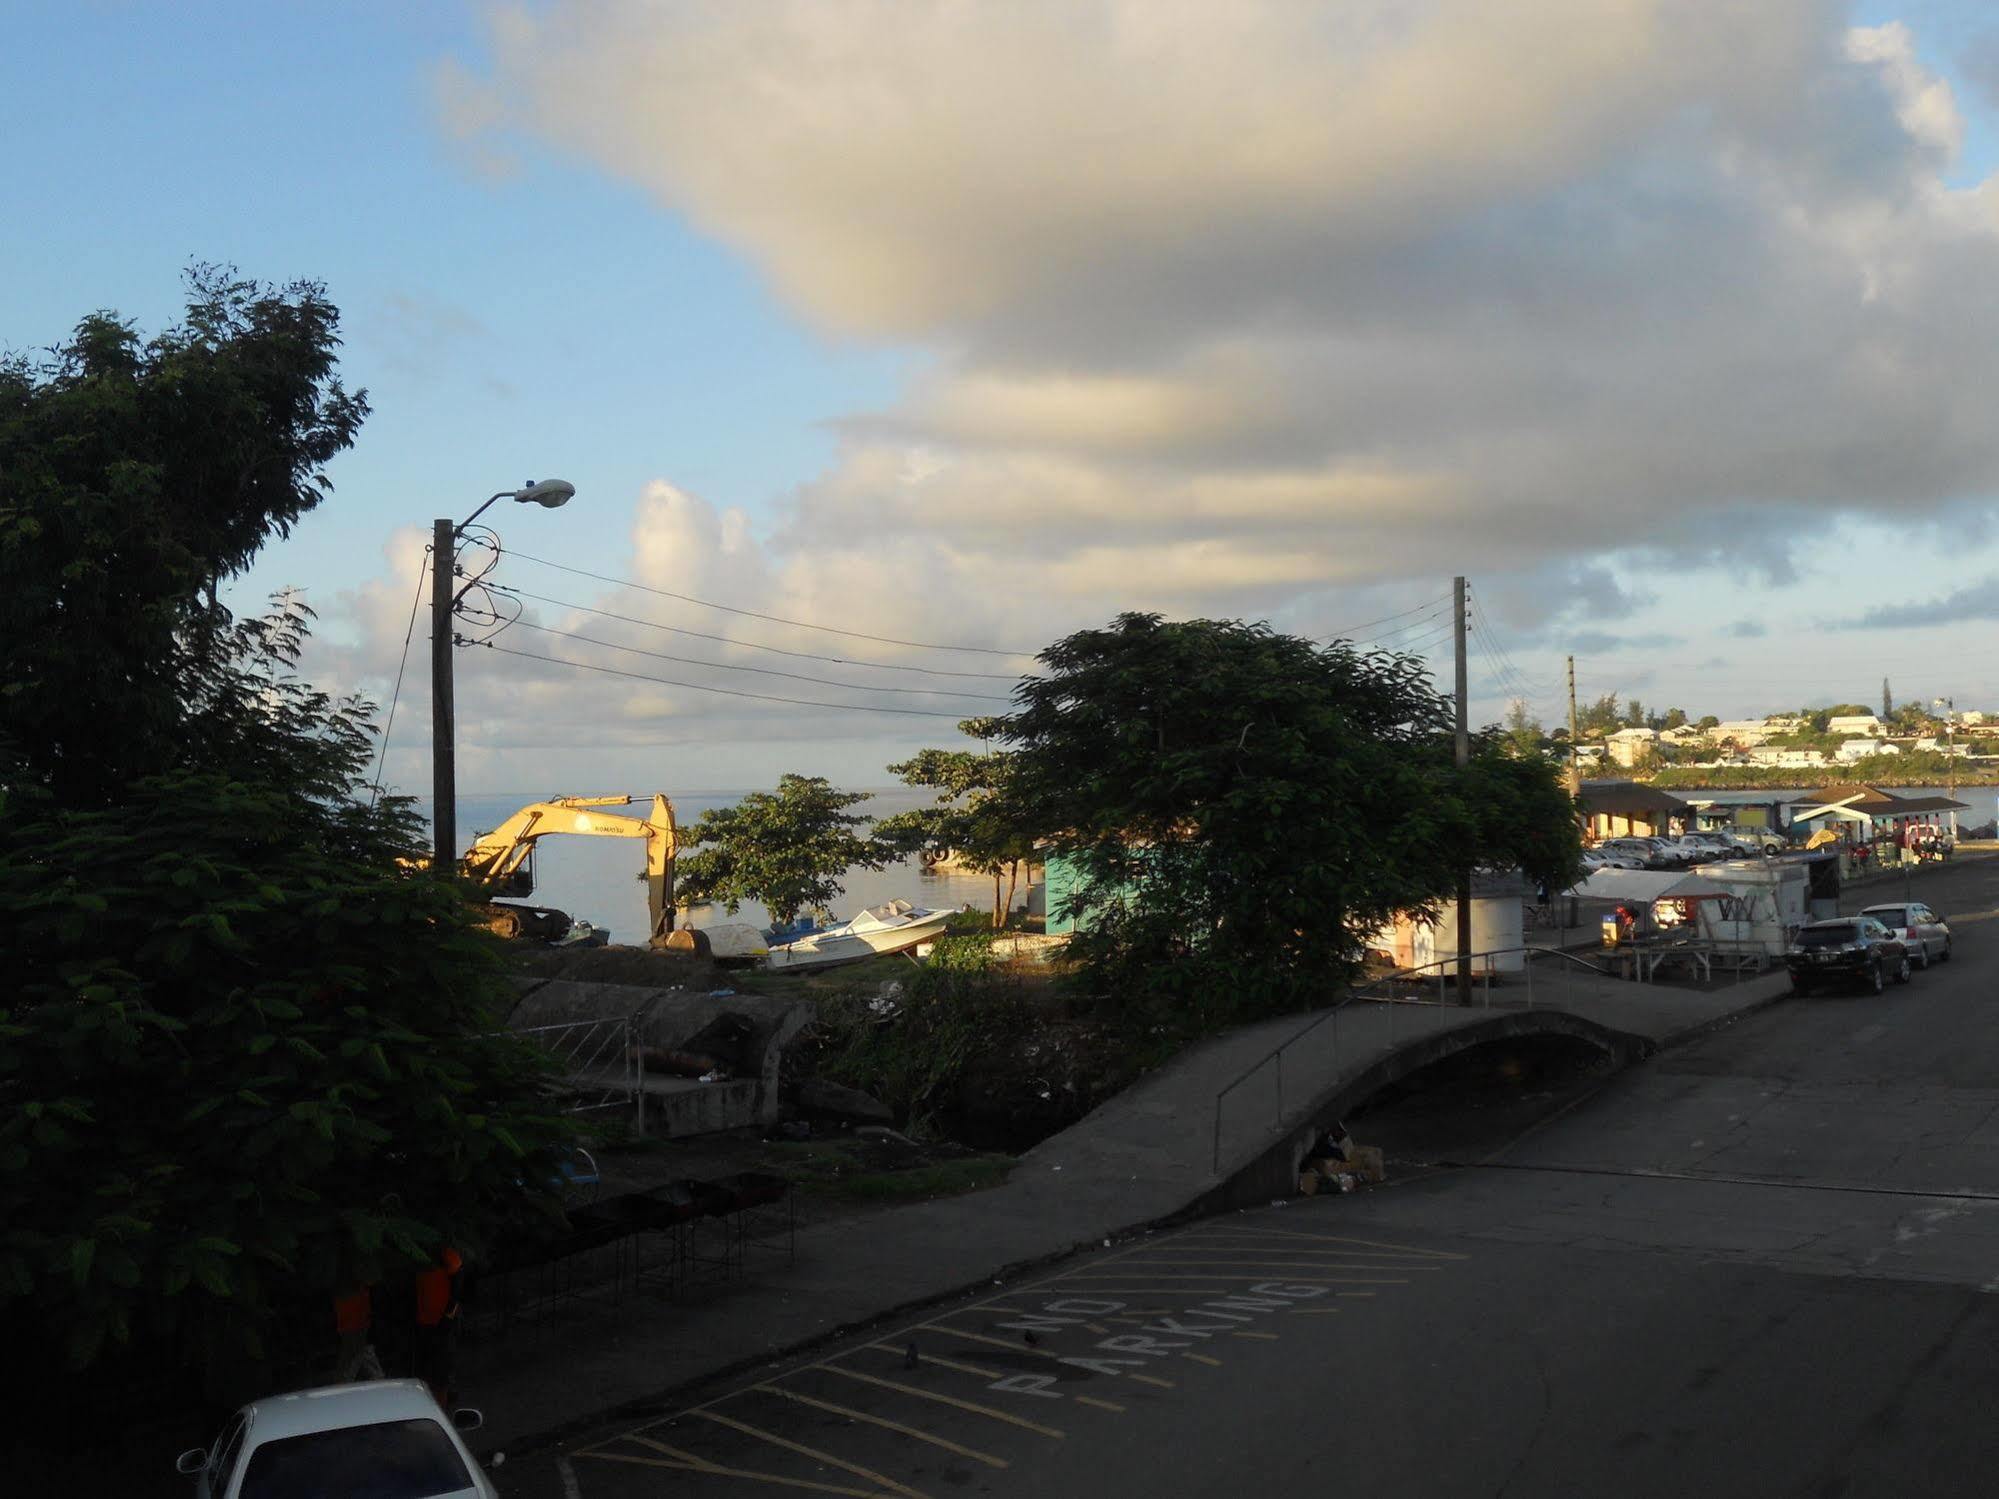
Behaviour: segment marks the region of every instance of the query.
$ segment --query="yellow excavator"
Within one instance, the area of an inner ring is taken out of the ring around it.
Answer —
[[[534,893],[533,855],[538,840],[551,835],[605,836],[644,839],[650,940],[657,944],[673,931],[675,913],[673,879],[678,840],[673,808],[664,794],[655,794],[643,816],[620,815],[596,809],[630,805],[639,799],[629,796],[560,797],[523,807],[493,831],[478,836],[460,863],[465,876],[483,886],[488,894],[487,914],[491,930],[504,937],[552,943],[568,933],[572,923],[567,913],[537,906],[512,903],[497,897],[527,897]]]

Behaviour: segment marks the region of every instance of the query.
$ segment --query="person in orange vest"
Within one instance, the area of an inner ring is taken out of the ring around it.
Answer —
[[[453,1247],[441,1248],[435,1262],[417,1276],[415,1286],[416,1335],[416,1372],[430,1387],[435,1399],[448,1411],[454,1392],[456,1339],[460,1312],[460,1281],[463,1259]]]
[[[385,1372],[371,1340],[372,1318],[372,1297],[369,1287],[361,1286],[336,1297],[333,1304],[336,1336],[335,1383],[385,1378]]]

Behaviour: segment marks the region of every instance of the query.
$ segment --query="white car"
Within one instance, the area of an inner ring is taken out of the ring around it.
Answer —
[[[1584,851],[1584,865],[1586,872],[1593,872],[1597,869],[1608,868],[1642,870],[1647,867],[1647,861],[1640,853],[1634,850],[1610,846],[1606,843]]]
[[[372,1499],[498,1499],[497,1492],[459,1435],[482,1424],[478,1411],[460,1409],[447,1418],[422,1380],[404,1379],[341,1384],[265,1398],[238,1410],[212,1448],[186,1451],[177,1461],[178,1472],[194,1481],[196,1499],[337,1499],[365,1495]]]
[[[1934,962],[1949,960],[1952,954],[1952,935],[1948,924],[1925,903],[1911,901],[1865,907],[1861,914],[1878,920],[1904,945],[1917,966],[1927,969]]]

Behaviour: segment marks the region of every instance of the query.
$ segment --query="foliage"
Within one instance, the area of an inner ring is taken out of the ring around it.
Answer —
[[[199,269],[184,326],[146,342],[108,314],[91,317],[45,364],[0,368],[0,654],[0,941],[10,980],[0,1004],[0,1324],[16,1351],[51,1347],[79,1367],[129,1340],[147,1355],[220,1365],[252,1355],[291,1311],[317,1336],[330,1294],[427,1257],[446,1239],[476,1251],[545,1198],[540,1160],[564,1135],[542,1104],[542,1064],[512,1041],[491,1038],[507,988],[455,888],[404,874],[397,861],[419,847],[407,802],[354,800],[370,756],[373,723],[360,703],[336,703],[295,676],[310,613],[289,601],[268,619],[234,623],[212,590],[328,492],[321,464],[350,442],[366,406],[333,378],[337,314],[315,285],[272,290]]]
[[[891,1016],[874,1012],[875,990],[852,989],[820,1002],[820,1035],[826,1047],[818,1065],[822,1075],[861,1089],[891,1105],[912,1130],[924,1129],[949,1098],[969,1067],[1004,1050],[1031,1029],[1031,1015],[1021,988],[960,947],[956,953],[945,951],[957,943],[989,948],[989,937],[950,939],[939,944],[942,963],[935,958],[907,985]]]
[[[1468,865],[1524,866],[1532,878],[1566,882],[1578,864],[1576,817],[1552,764],[1506,755],[1496,734],[1479,736],[1468,773],[1453,767],[1449,712],[1419,658],[1309,642],[1239,622],[1165,622],[1153,615],[1125,614],[1104,629],[1077,633],[1043,651],[1044,672],[1022,682],[1018,712],[994,722],[994,736],[1015,747],[1018,793],[1035,805],[1079,875],[1068,909],[1081,926],[1072,947],[1098,992],[1138,1021],[1197,1033],[1237,1018],[1314,1001],[1358,968],[1364,936],[1399,912],[1433,907]]]
[[[875,829],[877,839],[897,857],[920,852],[953,854],[966,866],[994,877],[993,927],[1003,927],[1010,911],[1021,865],[1032,858],[1039,827],[1034,808],[1015,794],[1010,774],[1011,758],[1006,752],[979,753],[963,750],[926,749],[910,760],[889,766],[889,770],[910,785],[937,789],[941,793],[935,804],[882,819]],[[963,725],[965,732],[984,738],[985,720],[972,720]],[[1003,875],[1010,877],[1004,892],[1000,883]]]
[[[721,903],[733,915],[746,900],[762,903],[779,925],[792,921],[800,911],[829,905],[844,889],[840,876],[850,868],[882,869],[892,858],[883,847],[857,832],[870,821],[847,810],[868,800],[866,794],[837,791],[823,778],[786,774],[774,793],[751,793],[734,806],[706,811],[682,839],[698,851],[680,856],[676,869],[676,900],[683,905]]]
[[[1601,737],[1625,725],[1623,713],[1616,692],[1611,692],[1581,706],[1578,713],[1578,733],[1584,737]]]
[[[1661,771],[1652,782],[1663,788],[1783,789],[1853,783],[1892,786],[1944,786],[1953,780],[1962,785],[1989,777],[1988,762],[1969,761],[1930,750],[1868,756],[1852,763],[1803,768],[1741,765],[1670,767]]]
[[[1540,723],[1531,716],[1524,700],[1516,699],[1509,704],[1503,739],[1508,752],[1524,758],[1538,755],[1542,752],[1547,738]]]

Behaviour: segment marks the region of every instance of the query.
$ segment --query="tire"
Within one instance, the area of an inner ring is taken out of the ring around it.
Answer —
[[[1926,972],[1936,960],[1930,956],[1927,945],[1919,943],[1917,949],[1919,957],[1918,967]]]
[[[1869,985],[1873,994],[1880,995],[1884,993],[1886,986],[1885,965],[1877,960],[1870,969]]]
[[[1952,947],[1950,939],[1947,938],[1941,953],[1939,955],[1937,961],[1946,962],[1950,960],[1952,956]]]
[[[1913,971],[1911,961],[1906,951],[1901,958],[1895,976],[1895,983],[1903,985],[1910,983]]]

